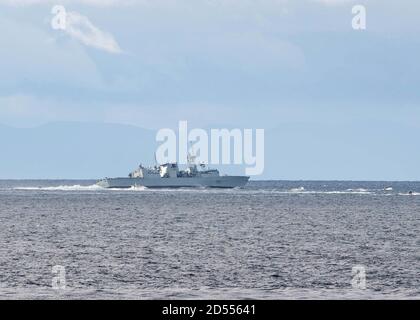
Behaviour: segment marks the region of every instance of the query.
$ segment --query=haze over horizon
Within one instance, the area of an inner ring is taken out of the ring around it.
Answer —
[[[261,128],[266,130],[265,174],[252,179],[328,180],[420,180],[420,90],[420,63],[418,56],[420,49],[420,3],[413,0],[390,2],[375,0],[289,0],[239,1],[229,0],[195,1],[183,0],[61,1],[69,14],[67,30],[51,29],[51,9],[57,2],[46,0],[0,1],[0,178],[100,178],[104,176],[125,175],[140,162],[153,163],[156,130],[167,127],[176,128],[179,120],[188,120],[190,128]],[[360,3],[367,8],[367,30],[352,30],[352,6]],[[243,174],[243,167],[220,167],[222,173]]]
[[[131,125],[93,123],[82,122],[58,122],[31,128],[14,128],[0,125],[0,136],[11,138],[0,140],[2,155],[0,170],[0,179],[97,179],[109,176],[125,176],[140,163],[147,165],[154,165],[153,156],[158,144],[155,140],[156,131]],[[359,133],[365,134],[365,139],[361,140],[352,133],[353,128],[334,125],[326,126],[313,125],[309,128],[307,124],[298,123],[267,130],[265,134],[265,169],[263,175],[251,177],[254,180],[342,180],[365,181],[419,181],[417,166],[417,160],[420,155],[417,147],[406,151],[402,145],[396,155],[389,152],[388,143],[396,143],[405,136],[412,135],[409,128],[392,128],[388,131],[373,130],[368,122],[359,127]],[[242,165],[209,165],[218,169],[223,173],[243,175],[246,168]],[[408,151],[417,155],[410,159],[406,158]],[[307,136],[304,129],[311,130],[311,137]],[[279,141],[283,147],[278,149]]]

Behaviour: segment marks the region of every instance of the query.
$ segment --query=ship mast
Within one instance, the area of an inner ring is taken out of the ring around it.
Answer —
[[[188,165],[195,165],[196,155],[195,157],[193,145],[191,141],[190,142],[190,150],[188,151],[187,158]],[[191,153],[190,151],[191,149]]]

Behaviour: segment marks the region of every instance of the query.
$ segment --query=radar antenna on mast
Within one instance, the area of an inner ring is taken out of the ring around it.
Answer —
[[[192,142],[190,140],[190,150],[189,148],[187,158],[188,164],[195,164],[196,157],[194,153],[194,150]]]

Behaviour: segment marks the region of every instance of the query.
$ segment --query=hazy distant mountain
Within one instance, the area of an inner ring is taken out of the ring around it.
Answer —
[[[19,129],[0,126],[0,150],[1,154],[0,165],[0,178],[95,178],[107,176],[124,176],[141,161],[153,163],[153,154],[155,147],[154,140],[154,132],[132,126],[109,124],[75,123],[55,123],[28,129]]]
[[[420,150],[418,141],[420,136],[420,127],[404,127],[393,124],[373,124],[367,121],[363,123],[335,124],[324,125],[318,124],[286,124],[273,131],[268,132],[266,140],[266,167],[268,171],[290,179],[335,180],[420,180]]]
[[[367,122],[363,124],[333,125],[286,124],[274,130],[266,130],[265,149],[265,173],[252,179],[306,179],[389,180],[420,180],[420,149],[418,145],[419,128],[387,125],[372,126]],[[155,140],[156,131],[126,125],[83,123],[54,123],[31,129],[18,129],[0,125],[0,179],[51,178],[99,178],[107,176],[125,176],[140,163],[153,164],[157,144]],[[235,174],[244,174],[244,166],[215,166],[224,173]],[[311,135],[307,134],[309,128]]]

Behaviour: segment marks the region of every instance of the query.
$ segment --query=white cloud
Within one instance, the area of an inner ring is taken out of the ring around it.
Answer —
[[[113,35],[98,28],[86,16],[74,11],[68,11],[66,14],[66,24],[64,30],[66,34],[87,46],[89,46],[115,54],[122,53],[121,49]],[[0,5],[25,6],[40,4],[50,4],[55,2],[48,0],[0,0]],[[132,2],[124,0],[122,1],[110,0],[77,0],[72,3],[77,3],[101,6],[105,6],[120,3],[127,3]],[[69,1],[62,1],[63,5],[71,2]]]
[[[305,0],[308,1],[314,2],[327,6],[332,7],[336,7],[349,5],[353,6],[352,5],[360,4],[365,5],[372,2],[372,0]]]
[[[78,43],[71,41],[57,41],[51,38],[49,34],[44,29],[35,27],[31,24],[0,17],[0,30],[9,30],[1,35],[0,66],[1,73],[0,78],[0,88],[7,88],[12,87],[19,88],[21,84],[27,82],[43,84],[48,86],[62,84],[76,84],[82,87],[96,87],[101,84],[102,79],[98,73],[97,67],[94,61]]]
[[[139,1],[133,0],[63,0],[59,2],[61,4],[80,4],[98,6],[103,6],[122,5],[131,4]],[[53,5],[58,3],[57,0],[0,0],[0,5],[19,6],[24,6],[48,4]]]
[[[355,0],[313,0],[313,1],[321,3],[328,5],[339,5],[346,4],[350,2],[355,2]]]
[[[102,7],[128,5],[140,5],[151,6],[155,5],[159,6],[164,5],[168,5],[172,6],[190,4],[195,1],[183,0],[62,0],[58,2],[63,5],[78,4]],[[250,0],[204,0],[201,2],[205,5],[233,6],[243,6],[247,7],[252,6],[282,5],[288,3],[299,2],[303,3],[308,2],[317,2],[329,5],[345,4],[356,0],[299,0],[295,1],[287,0],[264,0],[260,1]],[[48,4],[53,5],[58,3],[57,0],[0,0],[0,4],[15,6],[24,6]]]
[[[111,34],[101,30],[92,23],[87,17],[80,14],[76,12],[68,12],[66,19],[66,26],[64,32],[73,38],[81,42],[87,46],[94,47],[98,49],[104,50],[111,53],[122,53],[121,49],[117,42]]]

